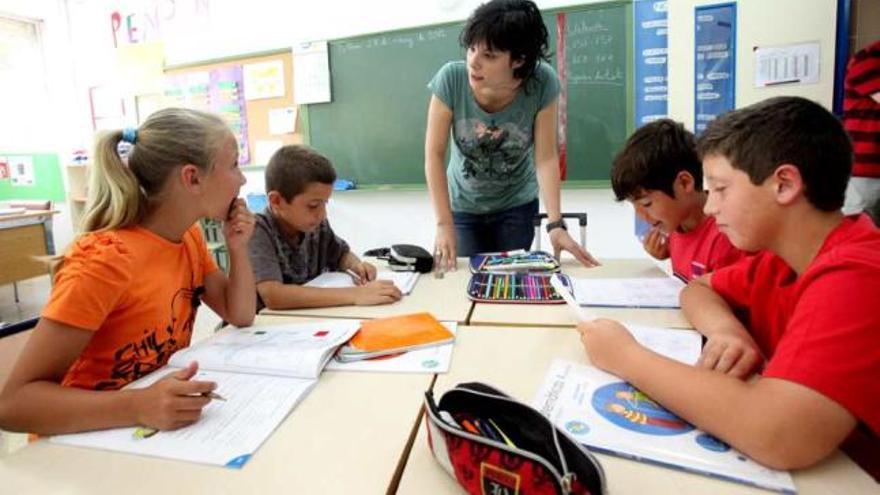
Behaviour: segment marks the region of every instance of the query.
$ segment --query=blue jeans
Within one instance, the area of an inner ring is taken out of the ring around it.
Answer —
[[[531,202],[498,212],[486,214],[475,214],[459,212],[453,212],[453,219],[457,235],[457,256],[469,256],[483,252],[507,251],[518,249],[530,249],[534,236],[535,231],[533,223],[534,216],[538,213],[539,203],[537,198]]]

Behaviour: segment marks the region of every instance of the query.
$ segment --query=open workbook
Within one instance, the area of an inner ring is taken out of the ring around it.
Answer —
[[[578,304],[585,306],[610,307],[655,308],[680,308],[679,297],[681,290],[685,287],[685,283],[675,277],[625,278],[577,278],[571,277],[573,289]]]
[[[328,288],[340,288],[355,287],[355,284],[350,274],[343,272],[325,272],[306,283],[305,287]],[[387,280],[392,281],[397,288],[405,295],[410,294],[418,280],[419,272],[407,271],[398,272],[387,270],[381,270],[377,272],[376,280]]]
[[[590,366],[557,359],[552,364],[540,389],[533,400],[533,406],[587,447],[591,449],[640,461],[678,469],[785,493],[796,493],[791,476],[787,472],[774,470],[760,465],[711,435],[696,428],[667,410],[640,391],[617,377]]]
[[[131,427],[56,436],[50,440],[55,443],[88,447],[230,467],[240,468],[317,382],[319,374],[336,349],[358,331],[359,321],[334,320],[316,322],[228,329],[173,355],[167,366],[131,384],[130,388],[143,388],[194,361],[199,363],[199,372],[193,379],[217,382],[216,392],[224,399],[214,399],[203,409],[201,418],[195,424],[176,430],[144,435],[142,428]]]

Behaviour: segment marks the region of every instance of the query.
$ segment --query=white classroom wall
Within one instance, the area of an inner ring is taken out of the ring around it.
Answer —
[[[226,0],[0,0],[1,13],[44,19],[48,33],[47,62],[59,100],[57,129],[47,139],[47,148],[57,150],[63,161],[72,148],[88,145],[88,111],[83,94],[88,85],[100,83],[111,64],[112,41],[108,41],[111,11],[143,18],[145,13],[167,17],[166,64],[179,64],[286,47],[298,41],[336,38],[464,19],[481,0],[373,0],[335,0],[283,2],[268,0],[251,0],[246,3]],[[833,68],[835,0],[738,0],[738,47],[736,104],[740,106],[783,92],[806,95],[830,106]],[[434,222],[426,191],[357,191],[336,193],[329,208],[334,227],[358,251],[395,242],[409,242],[429,247],[433,240]],[[586,211],[589,215],[588,247],[599,257],[626,257],[645,256],[633,235],[633,212],[628,204],[614,202],[610,189],[592,190],[563,190],[563,211]],[[749,51],[754,44],[775,44],[819,39],[823,61],[819,85],[752,89]],[[669,0],[669,107],[671,116],[693,126],[693,10],[696,5],[719,3],[700,0]],[[56,245],[63,248],[72,237],[72,229],[63,214],[55,223]],[[244,192],[263,191],[262,170],[247,172],[249,182]],[[537,0],[543,9],[594,2],[586,0]],[[208,15],[190,22],[194,27],[172,21],[207,5]]]
[[[794,95],[809,98],[831,108],[833,99],[835,42],[837,0],[738,0],[736,34],[736,80],[735,103],[738,108],[775,96]],[[695,7],[725,3],[717,0],[669,0],[668,5],[669,56],[668,60],[669,116],[684,123],[690,129],[694,129],[694,67],[695,39],[694,16]],[[818,83],[755,88],[753,47],[819,41],[821,62]]]
[[[76,91],[74,57],[70,47],[70,35],[64,0],[0,0],[0,15],[18,19],[38,22],[43,51],[46,81],[28,81],[29,84],[45,86],[48,99],[39,102],[37,107],[20,108],[14,97],[0,109],[0,151],[19,153],[57,153],[62,167],[71,150],[82,146],[84,133],[82,127],[88,115],[83,96]],[[53,205],[60,213],[53,218],[53,232],[57,247],[63,247],[72,239],[73,233],[68,206],[64,201]],[[0,91],[7,92],[6,81],[0,81]]]

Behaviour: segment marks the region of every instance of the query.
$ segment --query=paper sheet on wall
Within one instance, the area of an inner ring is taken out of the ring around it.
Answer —
[[[268,123],[269,133],[272,135],[277,135],[294,133],[297,117],[297,106],[278,108],[269,110]]]
[[[819,79],[820,53],[820,46],[818,42],[810,42],[777,46],[759,47],[754,48],[755,78],[755,87],[761,87],[785,84],[795,84],[818,83]]]
[[[279,59],[271,61],[247,64],[243,65],[244,86],[245,100],[251,100],[280,97],[285,96],[284,77],[284,68],[283,61]]]
[[[203,409],[201,418],[195,424],[173,431],[161,431],[147,438],[135,438],[135,427],[131,427],[56,436],[50,440],[54,443],[94,448],[236,468],[241,468],[258,448],[311,389],[318,380],[247,374],[234,374],[202,370],[198,374],[197,379],[214,381],[218,384],[217,393],[224,397],[225,401],[214,400]],[[137,385],[144,388],[161,377],[165,373],[154,373]],[[167,367],[168,373],[178,370]]]
[[[301,42],[293,46],[294,99],[297,104],[322,103],[331,101],[330,72],[328,54],[328,45],[326,41]]]
[[[35,182],[33,163],[33,158],[30,156],[13,156],[9,158],[9,164],[12,186],[21,187],[33,186]]]

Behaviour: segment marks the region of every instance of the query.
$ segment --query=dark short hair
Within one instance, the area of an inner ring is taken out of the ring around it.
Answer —
[[[851,174],[853,155],[852,144],[841,123],[834,115],[817,103],[802,97],[785,96],[772,98],[725,114],[710,122],[698,142],[698,151],[701,157],[720,155],[728,159],[732,167],[746,172],[754,185],[762,184],[781,164],[791,164],[797,167],[803,179],[806,199],[820,211],[833,211],[842,208],[848,180]]]
[[[523,64],[514,70],[514,77],[526,82],[533,76],[539,59],[549,60],[548,45],[548,33],[537,5],[529,0],[492,0],[479,6],[469,18],[460,36],[461,47],[468,48],[483,41],[490,50],[509,51],[512,60],[522,60]]]
[[[637,198],[643,192],[650,190],[659,190],[674,198],[674,181],[681,170],[692,174],[697,189],[702,189],[702,172],[701,163],[696,150],[696,138],[681,124],[669,119],[660,119],[642,126],[629,137],[623,148],[614,158],[611,174],[612,188],[618,201]]]
[[[333,184],[336,179],[336,173],[330,161],[324,156],[308,147],[300,145],[286,145],[276,151],[270,159],[265,172],[266,192],[277,191],[287,202],[302,193],[311,183]]]

